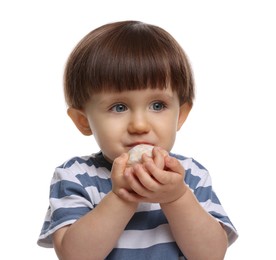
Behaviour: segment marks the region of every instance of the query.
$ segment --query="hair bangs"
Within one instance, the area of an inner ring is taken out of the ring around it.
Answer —
[[[133,32],[133,28],[130,30],[123,30],[125,31],[110,36],[109,41],[105,42],[105,45],[101,44],[101,50],[90,60],[94,62],[89,67],[87,82],[91,87],[92,92],[99,91],[110,91],[111,88],[114,91],[145,89],[149,87],[154,88],[164,88],[170,83],[170,67],[168,53],[166,53],[155,38],[144,30],[139,33]]]
[[[187,101],[192,103],[193,93],[193,85],[190,67],[185,53],[173,37],[160,27],[150,25],[135,21],[126,21],[102,26],[91,32],[83,38],[81,42],[77,45],[69,57],[64,75],[64,85],[66,102],[70,106],[81,109],[93,94],[105,91],[110,91],[121,92],[127,90],[136,90],[150,88],[158,88],[162,89],[168,87],[177,92],[181,104]],[[190,100],[186,100],[188,96]]]

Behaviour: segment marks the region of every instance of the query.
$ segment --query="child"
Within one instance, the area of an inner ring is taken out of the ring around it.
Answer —
[[[64,89],[66,101],[68,105],[68,114],[83,135],[93,135],[102,151],[88,156],[73,158],[56,168],[50,187],[50,204],[38,242],[39,246],[54,247],[57,255],[61,259],[171,259],[223,259],[228,246],[234,242],[238,235],[212,188],[210,176],[206,169],[193,159],[170,153],[175,141],[176,133],[183,125],[192,107],[194,95],[193,77],[188,60],[183,50],[171,35],[159,27],[136,21],[123,21],[104,25],[92,31],[81,40],[70,55],[66,65],[64,76]],[[154,146],[152,157],[144,154],[141,162],[132,165],[128,164],[128,150],[139,144],[148,144]]]

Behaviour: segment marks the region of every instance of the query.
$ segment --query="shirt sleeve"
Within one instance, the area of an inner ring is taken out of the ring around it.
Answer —
[[[52,238],[52,234],[57,230],[64,226],[69,225],[73,223],[82,216],[89,212],[93,207],[90,197],[82,183],[79,180],[76,175],[71,172],[70,168],[62,167],[58,167],[55,171],[54,175],[51,181],[50,189],[49,202],[49,206],[45,218],[41,232],[37,244],[43,247],[53,247]]]
[[[238,237],[237,231],[220,202],[217,195],[213,189],[211,177],[209,173],[203,166],[193,159],[186,159],[181,161],[186,171],[185,180],[186,183],[193,192],[199,202],[204,209],[218,221],[219,221],[226,232],[228,237],[228,245],[230,246]]]

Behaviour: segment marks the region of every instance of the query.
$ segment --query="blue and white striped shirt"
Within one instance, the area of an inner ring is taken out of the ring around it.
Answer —
[[[53,247],[52,240],[52,234],[61,227],[72,224],[98,205],[106,194],[111,191],[112,187],[110,173],[112,165],[105,160],[101,152],[90,156],[78,157],[73,158],[56,168],[51,182],[50,191],[50,203],[38,242],[38,245],[45,247]],[[106,259],[136,259],[171,259],[185,259],[185,257],[178,247],[174,240],[170,230],[169,224],[158,203],[141,203],[119,239],[115,247],[111,252]],[[220,222],[227,232],[229,245],[235,241],[238,235],[234,227],[223,208],[218,198],[213,190],[210,176],[207,170],[201,165],[193,159],[174,154],[170,154],[178,159],[185,169],[185,182],[193,192],[199,202],[205,210]]]

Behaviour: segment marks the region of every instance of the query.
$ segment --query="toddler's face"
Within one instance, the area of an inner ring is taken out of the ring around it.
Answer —
[[[181,118],[185,113],[189,113],[189,109],[180,109],[178,95],[172,91],[170,87],[166,89],[151,89],[116,92],[104,92],[94,95],[85,107],[85,111],[90,127],[95,138],[104,155],[109,161],[113,161],[117,157],[130,149],[135,145],[143,143],[161,147],[168,151],[172,149],[175,139],[177,130],[179,130],[183,122]]]

